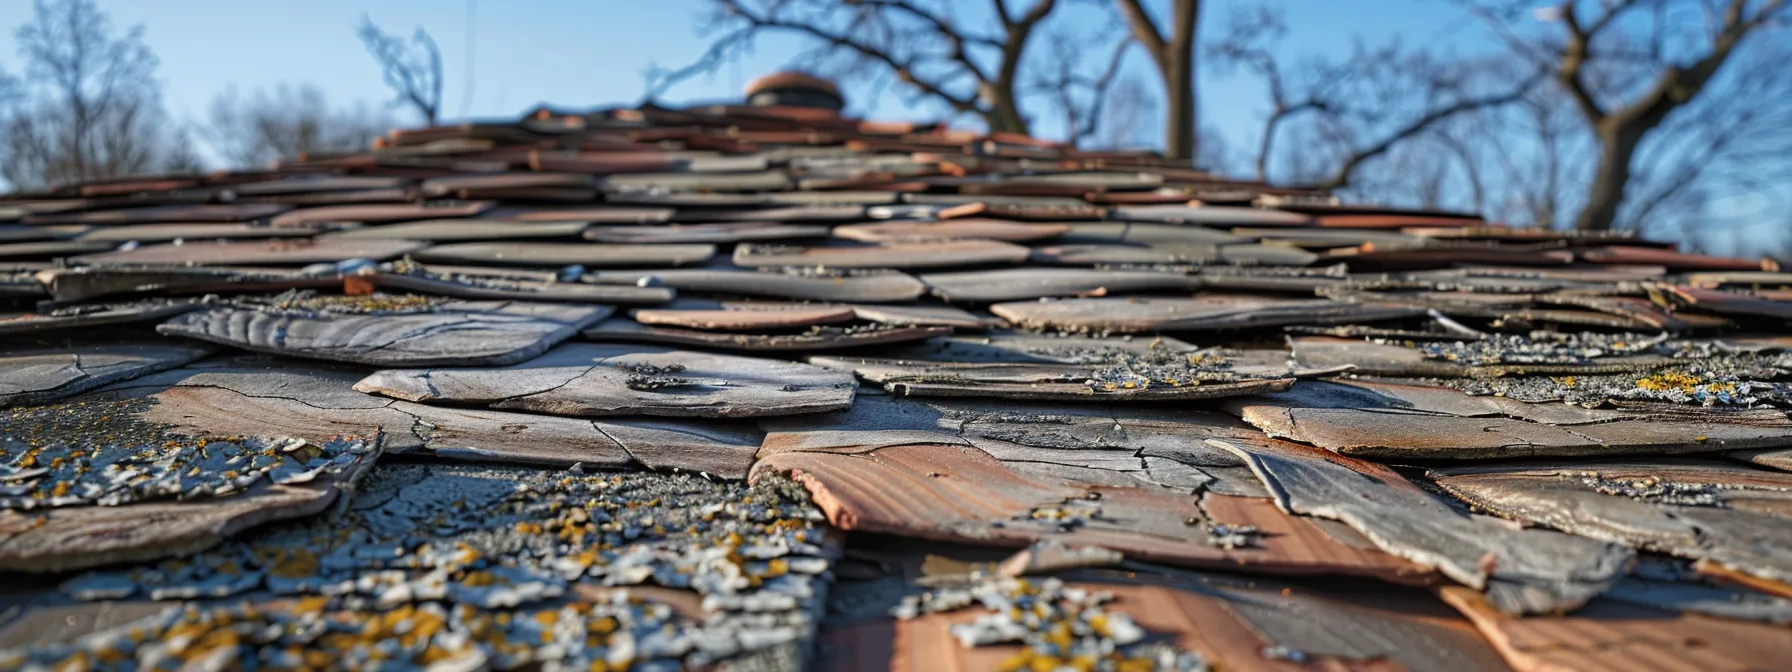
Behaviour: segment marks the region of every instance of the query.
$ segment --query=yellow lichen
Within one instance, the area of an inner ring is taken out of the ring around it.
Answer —
[[[1636,386],[1644,390],[1660,392],[1672,391],[1676,390],[1688,393],[1692,393],[1702,382],[1699,378],[1685,373],[1677,372],[1664,372],[1640,378],[1636,381]]]

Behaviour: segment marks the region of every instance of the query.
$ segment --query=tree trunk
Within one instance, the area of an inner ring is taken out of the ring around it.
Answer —
[[[1167,158],[1187,160],[1195,157],[1197,117],[1195,89],[1192,74],[1188,70],[1192,65],[1192,61],[1184,60],[1179,63],[1166,63],[1164,69],[1164,84],[1166,93],[1165,122],[1165,153]]]
[[[1019,102],[1014,93],[1013,79],[1009,77],[1000,77],[996,81],[979,85],[978,97],[988,108],[979,111],[990,131],[1029,134],[1028,124],[1020,109]],[[1013,73],[1004,72],[1005,76]]]
[[[1163,52],[1156,55],[1165,87],[1166,102],[1165,137],[1165,153],[1168,158],[1190,160],[1196,156],[1197,146],[1198,112],[1195,77],[1196,60],[1195,53],[1201,4],[1201,0],[1176,0],[1173,5],[1170,41],[1165,44]]]
[[[991,131],[1009,132],[1023,134],[1030,134],[1027,122],[1020,112],[1017,103],[1011,98],[998,97],[991,101],[991,110],[986,116],[986,121]]]
[[[1646,132],[1654,124],[1634,123],[1616,123],[1596,131],[1601,146],[1599,163],[1588,191],[1588,200],[1575,219],[1575,229],[1589,231],[1610,231],[1613,227],[1624,196],[1625,188],[1631,177],[1631,164],[1637,149]]]

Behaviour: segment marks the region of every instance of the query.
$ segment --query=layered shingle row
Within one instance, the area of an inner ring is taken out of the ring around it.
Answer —
[[[1283,669],[1300,665],[1421,669],[1774,668],[1792,655],[1792,421],[1786,414],[1792,279],[1768,261],[1710,257],[1629,236],[1508,228],[1471,215],[1349,204],[1307,190],[1227,179],[1135,152],[1092,151],[1015,135],[856,120],[838,113],[839,93],[789,76],[758,83],[747,104],[532,112],[517,120],[395,131],[366,152],[297,158],[267,170],[99,181],[0,198],[0,527],[0,573],[23,580],[0,624],[0,662],[146,664],[164,661],[488,666],[920,668]]]

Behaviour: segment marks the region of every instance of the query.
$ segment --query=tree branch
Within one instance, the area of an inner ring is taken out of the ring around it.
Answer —
[[[1625,8],[1629,6],[1632,0],[1624,0],[1598,18],[1590,29],[1583,29],[1575,10],[1578,0],[1565,0],[1558,8],[1559,19],[1567,34],[1567,41],[1562,51],[1556,74],[1556,78],[1587,119],[1596,123],[1607,116],[1606,111],[1593,95],[1584,78],[1585,67],[1591,56],[1591,40]]]
[[[1481,168],[1469,147],[1458,137],[1448,132],[1444,132],[1433,135],[1442,146],[1450,151],[1462,166],[1469,184],[1471,199],[1471,212],[1483,213],[1486,206],[1486,185],[1483,178]]]
[[[397,96],[396,102],[410,105],[429,125],[435,125],[439,115],[443,82],[441,56],[432,38],[419,27],[411,39],[421,50],[420,54],[407,53],[407,49],[399,38],[384,33],[364,15],[362,24],[357,32],[368,51],[380,65],[383,79]]]
[[[1037,24],[1055,8],[1056,0],[1040,0],[1021,19],[1009,21],[1006,7],[998,2],[998,7],[1008,31],[1008,36],[1002,48],[1001,62],[994,82],[986,80],[981,83],[980,90],[984,99],[990,106],[990,126],[1004,130],[1024,132],[1028,125],[1018,108],[1018,103],[1013,94],[1025,48]]]
[[[1344,160],[1332,175],[1317,187],[1322,190],[1333,191],[1346,187],[1356,169],[1365,162],[1386,153],[1398,143],[1426,131],[1434,124],[1457,115],[1474,110],[1505,105],[1519,100],[1534,87],[1541,78],[1541,73],[1528,78],[1513,90],[1488,97],[1465,99],[1448,106],[1432,110],[1369,147],[1353,153]]]
[[[993,9],[998,20],[1002,25],[1007,26],[1013,25],[1014,20],[1005,0],[993,0]]]
[[[1018,28],[1023,27],[1029,29],[1045,18],[1055,7],[1056,0],[1041,0],[1032,7],[1025,16],[1011,24]]]
[[[1093,135],[1099,127],[1109,90],[1121,71],[1127,51],[1133,44],[1131,40],[1122,39],[1117,41],[1113,52],[1104,71],[1091,85],[1091,109],[1084,127],[1073,134],[1072,139]]]
[[[978,35],[969,35],[948,18],[927,11],[907,0],[856,0],[857,4],[872,7],[883,7],[907,14],[930,24],[942,35],[959,42],[997,48],[1001,47],[1001,41],[994,37]]]
[[[899,61],[887,52],[854,39],[850,36],[830,33],[812,25],[789,22],[766,15],[755,15],[745,9],[741,3],[730,0],[721,3],[734,9],[736,15],[747,21],[752,28],[790,31],[806,35],[834,47],[844,48],[883,64],[895,73],[898,79],[948,103],[955,111],[981,113],[985,111],[976,104],[976,98],[956,95],[948,91],[938,82],[929,82],[915,71],[914,63]]]
[[[950,59],[973,74],[981,82],[987,82],[989,78],[982,68],[969,54],[967,46],[973,44],[996,49],[1004,49],[1004,43],[993,38],[983,37],[966,37],[961,30],[948,19],[926,11],[906,0],[860,0],[860,4],[871,7],[883,7],[915,17],[933,26],[936,32],[951,45]]]
[[[1136,39],[1151,54],[1154,61],[1161,64],[1169,40],[1163,36],[1146,10],[1138,0],[1116,0],[1122,14]]]
[[[732,53],[742,49],[750,42],[754,28],[748,27],[727,34],[711,42],[702,55],[689,65],[675,69],[668,69],[655,66],[648,68],[645,75],[648,85],[643,97],[643,103],[653,103],[670,88],[698,75],[713,72],[731,57]]]
[[[1254,163],[1257,181],[1266,181],[1269,158],[1273,147],[1273,142],[1280,125],[1299,113],[1311,111],[1323,111],[1329,108],[1324,102],[1314,99],[1309,99],[1292,106],[1284,106],[1278,101],[1276,108],[1266,120],[1262,136],[1259,141],[1258,153]]]
[[[1648,92],[1613,115],[1623,119],[1663,118],[1671,111],[1696,97],[1729,59],[1746,36],[1770,20],[1771,16],[1785,7],[1785,0],[1772,0],[1766,3],[1751,17],[1746,14],[1747,0],[1731,0],[1722,13],[1722,23],[1714,37],[1711,51],[1689,67],[1671,66],[1666,67]]]

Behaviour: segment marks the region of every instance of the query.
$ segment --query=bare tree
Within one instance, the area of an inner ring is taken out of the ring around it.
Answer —
[[[245,98],[233,88],[215,98],[210,109],[210,131],[206,137],[216,153],[233,167],[263,166],[282,158],[291,158],[307,153],[367,149],[392,123],[376,111],[360,107],[338,110],[331,107],[320,90],[310,85],[292,86],[282,85],[271,91],[261,90]]]
[[[1758,213],[1725,216],[1709,207],[1708,200],[1777,196],[1779,209],[1792,209],[1792,194],[1785,188],[1792,183],[1792,105],[1792,69],[1786,66],[1792,55],[1792,43],[1764,43],[1734,58],[1710,86],[1726,95],[1708,94],[1676,110],[1637,148],[1629,182],[1616,221],[1645,233],[1719,243],[1747,228]],[[1688,230],[1701,225],[1706,231]]]
[[[701,32],[714,36],[705,54],[692,64],[676,69],[654,68],[648,74],[648,100],[656,99],[672,86],[696,76],[710,73],[751,49],[758,37],[770,34],[794,35],[813,47],[794,59],[805,68],[843,80],[894,77],[912,102],[937,102],[953,113],[978,116],[994,131],[1028,132],[1030,125],[1021,108],[1024,58],[1043,21],[1059,6],[1058,0],[1038,0],[1024,11],[1012,9],[1006,0],[993,0],[989,21],[961,21],[960,10],[969,4],[936,0],[711,0],[712,10]]]
[[[1519,102],[1542,81],[1540,70],[1494,79],[1473,63],[1436,57],[1424,51],[1407,49],[1396,40],[1373,48],[1358,43],[1349,57],[1336,60],[1314,59],[1297,68],[1289,66],[1274,47],[1287,33],[1278,11],[1260,6],[1254,13],[1235,18],[1227,37],[1209,48],[1210,54],[1220,66],[1241,68],[1263,79],[1271,102],[1253,162],[1258,179],[1269,179],[1278,137],[1289,124],[1307,122],[1327,144],[1329,170],[1309,176],[1317,188],[1334,191],[1350,188],[1363,166],[1438,131],[1450,120],[1478,111],[1502,107]],[[1437,183],[1422,187],[1434,199],[1441,197]],[[1315,149],[1303,142],[1300,152],[1311,154]]]
[[[1545,86],[1537,89],[1508,109],[1470,116],[1440,134],[1441,143],[1458,162],[1478,178],[1474,187],[1480,206],[1474,210],[1494,219],[1520,225],[1558,227],[1577,205],[1579,196],[1573,186],[1589,171],[1591,147],[1576,112],[1556,92]]]
[[[433,39],[420,26],[415,30],[409,44],[396,35],[383,32],[365,16],[357,33],[370,54],[380,64],[384,81],[395,93],[394,105],[408,106],[430,126],[438,123],[443,97],[443,69],[441,55]]]
[[[190,141],[196,136],[192,129],[184,126],[178,130],[179,142],[171,143],[161,159],[160,171],[165,173],[190,175],[205,172],[208,168],[207,162],[198,150],[196,144]]]
[[[1197,155],[1198,103],[1195,80],[1196,50],[1201,0],[1171,0],[1167,28],[1162,30],[1139,0],[1115,0],[1119,10],[1130,27],[1135,40],[1149,55],[1163,83],[1165,96],[1165,155],[1170,158],[1191,159]]]
[[[1064,118],[1065,136],[1073,146],[1092,142],[1100,146],[1140,145],[1139,123],[1155,105],[1136,79],[1124,76],[1125,57],[1134,43],[1115,26],[1114,30],[1055,31],[1048,39],[1049,50],[1041,56],[1030,86],[1020,91],[1022,100],[1041,98]],[[1088,53],[1105,49],[1108,55],[1099,71],[1090,71]]]
[[[1284,123],[1305,112],[1327,112],[1328,88],[1340,85],[1330,67],[1318,72],[1313,84],[1302,100],[1292,100],[1291,86],[1285,81],[1284,68],[1272,52],[1271,46],[1286,36],[1286,27],[1278,10],[1261,6],[1253,14],[1233,16],[1225,39],[1208,48],[1216,66],[1223,68],[1243,68],[1262,78],[1270,100],[1271,109],[1262,129],[1253,164],[1256,180],[1269,180],[1269,163],[1276,138]]]
[[[1096,134],[1096,144],[1108,148],[1136,148],[1147,144],[1145,129],[1140,122],[1144,117],[1143,112],[1157,106],[1146,86],[1136,79],[1124,79],[1114,86],[1111,93],[1105,96],[1100,105],[1101,116],[1090,125]]]
[[[1704,96],[1713,80],[1757,34],[1780,28],[1790,13],[1784,0],[1702,0],[1696,3],[1678,3],[1667,0],[1603,0],[1597,3],[1567,0],[1543,12],[1530,11],[1529,2],[1464,2],[1467,7],[1484,19],[1517,55],[1549,67],[1558,86],[1584,118],[1598,142],[1598,163],[1587,189],[1587,200],[1573,222],[1577,229],[1608,230],[1617,222],[1632,177],[1639,148],[1673,113]],[[1534,19],[1543,19],[1555,29],[1539,31],[1525,27]],[[1700,21],[1690,22],[1676,10],[1684,8],[1698,12]],[[1694,24],[1697,30],[1681,29]]]
[[[26,65],[26,77],[17,89],[16,107],[5,117],[0,133],[0,177],[20,188],[188,167],[191,163],[177,156],[183,144],[164,114],[154,71],[157,61],[142,40],[143,30],[140,25],[116,35],[107,17],[89,0],[36,0],[32,19],[15,33]]]
[[[1074,144],[1094,140],[1107,119],[1109,91],[1126,76],[1125,60],[1135,46],[1145,52],[1163,85],[1164,152],[1169,158],[1190,159],[1196,155],[1199,133],[1195,76],[1200,0],[1171,0],[1161,21],[1139,0],[1083,0],[1104,19],[1074,13],[1075,29],[1047,31],[1048,19],[1062,14],[1075,0],[1035,0],[1030,4],[991,0],[987,3],[937,0],[709,0],[712,10],[699,33],[712,37],[709,49],[694,63],[677,69],[650,68],[647,99],[654,100],[673,86],[696,76],[710,74],[750,50],[761,35],[791,35],[813,46],[795,59],[803,68],[843,80],[875,81],[886,76],[900,83],[909,103],[932,103],[955,115],[974,115],[993,131],[1029,132],[1033,124],[1027,112],[1053,111],[1064,116],[1065,137]],[[1101,22],[1100,29],[1089,31],[1090,21]]]
[[[10,113],[14,107],[23,96],[21,89],[21,83],[15,78],[3,70],[0,70],[0,114]]]

